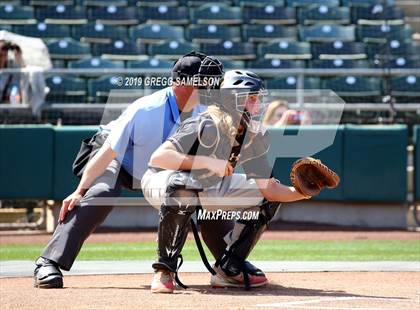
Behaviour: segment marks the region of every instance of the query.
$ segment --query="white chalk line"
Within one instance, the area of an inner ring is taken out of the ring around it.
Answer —
[[[273,303],[257,304],[256,307],[263,307],[282,308],[287,307],[291,308],[316,309],[323,309],[346,310],[354,310],[352,309],[361,310],[377,310],[379,309],[383,310],[383,308],[371,308],[373,307],[366,308],[344,307],[315,306],[308,306],[308,304],[320,303],[325,302],[332,302],[354,300],[379,300],[397,302],[415,302],[415,301],[396,298],[371,297],[358,297],[352,296],[354,297],[335,297],[306,300],[291,301],[285,302]]]

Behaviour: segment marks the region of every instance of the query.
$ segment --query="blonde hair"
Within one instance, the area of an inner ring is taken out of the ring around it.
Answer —
[[[235,124],[233,119],[232,116],[227,113],[215,105],[210,105],[207,109],[203,114],[208,114],[212,119],[216,125],[220,133],[228,137],[229,138],[231,143],[233,143],[235,139],[238,129],[236,126],[239,126],[239,124]]]
[[[277,108],[282,107],[288,108],[288,104],[287,101],[281,100],[275,100],[271,102],[268,107],[263,120],[263,124],[266,125],[270,125],[270,122]]]

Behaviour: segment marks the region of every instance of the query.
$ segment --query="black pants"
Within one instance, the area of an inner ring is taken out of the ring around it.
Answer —
[[[41,256],[55,262],[64,270],[70,270],[84,242],[89,236],[106,218],[113,208],[112,202],[112,198],[120,196],[123,188],[132,189],[133,179],[131,175],[124,170],[116,160],[113,160],[107,168],[103,175],[99,177],[86,193],[77,206],[67,214],[64,222],[59,223],[51,239],[44,250]],[[201,225],[202,238],[216,259],[225,251],[226,244],[222,238],[233,228],[233,222],[229,221],[203,221]]]

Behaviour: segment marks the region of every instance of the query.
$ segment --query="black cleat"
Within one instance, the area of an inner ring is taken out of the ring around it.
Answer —
[[[35,263],[36,267],[34,271],[34,287],[41,288],[63,288],[63,276],[57,264],[51,260],[41,257],[39,257]]]

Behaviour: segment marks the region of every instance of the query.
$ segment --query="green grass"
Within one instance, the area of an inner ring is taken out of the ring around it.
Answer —
[[[286,241],[262,240],[258,244],[249,259],[256,260],[279,260],[302,261],[389,261],[420,261],[420,240],[406,240],[402,241],[386,240],[321,241]],[[86,243],[78,256],[78,260],[154,260],[156,255],[156,242],[143,242],[141,243]],[[15,245],[0,245],[0,260],[33,260],[39,256],[45,245],[41,244],[31,245]],[[188,241],[183,250],[184,260],[200,260],[194,241]]]

